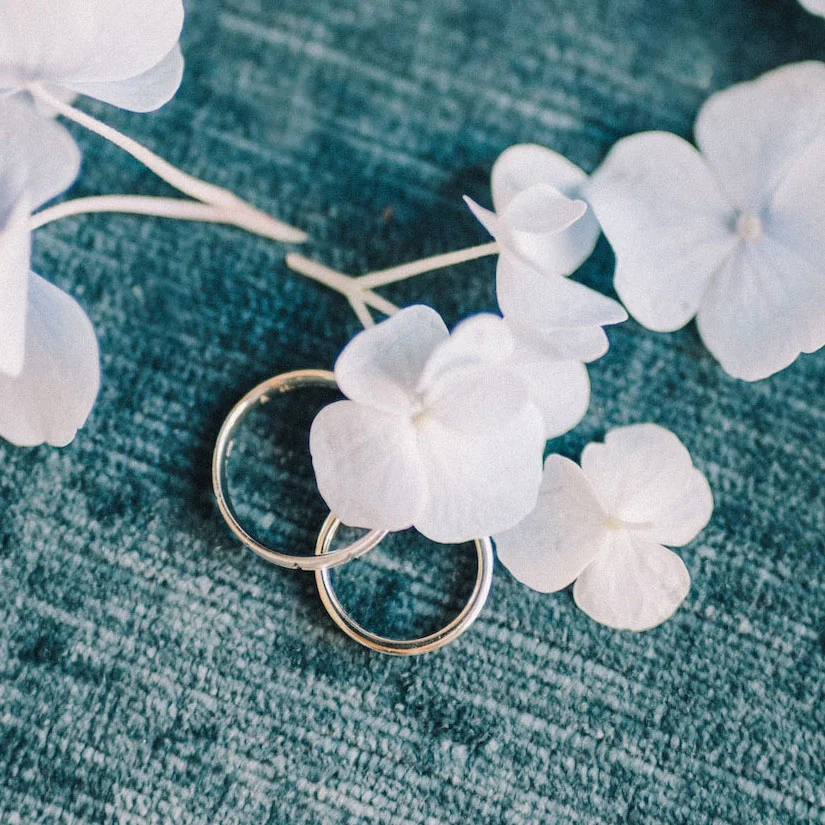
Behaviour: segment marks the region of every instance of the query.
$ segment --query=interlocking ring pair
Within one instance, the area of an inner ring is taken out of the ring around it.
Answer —
[[[334,550],[330,549],[341,522],[332,514],[328,516],[319,533],[313,555],[292,555],[278,551],[257,540],[241,525],[227,492],[227,462],[238,426],[257,404],[267,402],[271,396],[309,387],[338,389],[333,372],[307,369],[280,374],[263,382],[250,391],[236,404],[223,423],[214,449],[212,471],[213,488],[221,514],[234,534],[245,546],[270,563],[289,568],[314,571],[318,589],[323,605],[335,623],[349,636],[364,646],[380,652],[397,655],[414,655],[434,650],[455,639],[470,627],[481,611],[488,597],[492,581],[494,558],[491,539],[487,537],[475,539],[478,561],[478,572],[472,593],[465,607],[448,625],[430,635],[408,640],[387,638],[366,630],[345,610],[332,586],[331,570],[363,555],[377,546],[387,536],[387,531],[373,529],[349,545]]]

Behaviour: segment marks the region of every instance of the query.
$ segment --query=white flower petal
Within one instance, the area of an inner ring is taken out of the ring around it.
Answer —
[[[586,363],[594,361],[605,355],[609,348],[609,340],[604,330],[599,326],[576,328],[562,328],[555,330],[542,331],[540,338],[542,349],[548,357],[557,360],[568,360],[573,359]]]
[[[825,281],[820,266],[812,265],[798,256],[795,251],[764,237],[757,242],[742,244],[738,252],[712,281],[697,317],[698,330],[706,346],[731,376],[750,381],[762,379],[790,365],[802,351],[819,348],[825,340]]]
[[[739,209],[758,213],[766,206],[771,195],[812,142],[819,139],[825,129],[825,63],[810,61],[785,66],[767,73],[752,81],[738,84],[712,95],[700,109],[695,128],[697,143],[731,201]]]
[[[739,240],[733,229],[736,213],[726,200],[706,163],[691,145],[673,134],[650,132],[627,137],[615,144],[602,165],[592,177],[587,190],[588,197],[616,256],[615,288],[630,313],[645,327],[658,331],[672,331],[683,326],[696,314],[709,282],[731,254]]]
[[[427,476],[428,498],[426,508],[415,520],[415,527],[424,535],[437,542],[456,543],[503,531],[515,525],[531,511],[535,505],[542,476],[541,458],[544,444],[543,423],[537,408],[527,404],[521,414],[500,430],[481,435],[464,435],[446,427],[434,420],[424,422],[419,428],[418,444]]]
[[[455,328],[449,338],[434,349],[421,376],[417,389],[423,400],[422,414],[436,419],[446,426],[467,433],[481,433],[505,424],[519,412],[528,399],[524,384],[503,366],[516,345],[506,322],[501,317],[490,314],[479,314],[463,321]]]
[[[0,375],[15,377],[22,372],[25,356],[27,305],[29,281],[30,243],[29,221],[30,213],[28,198],[24,195],[7,214],[0,213]]]
[[[825,258],[825,198],[821,195],[825,188],[825,133],[797,162],[775,193],[765,231],[766,250],[775,263],[778,276],[796,296],[796,336],[802,352],[813,352],[825,345],[825,275],[821,266]]]
[[[96,82],[66,82],[66,87],[73,91],[102,101],[126,110],[137,112],[149,112],[158,109],[170,100],[178,90],[183,76],[184,62],[180,47],[177,43],[170,53],[159,63],[143,73],[124,80]]]
[[[486,312],[468,318],[458,324],[448,338],[440,342],[434,347],[418,381],[417,390],[426,393],[439,394],[439,386],[469,369],[495,366],[503,363],[516,347],[508,325],[501,317]]]
[[[356,335],[343,350],[335,363],[335,376],[341,392],[352,400],[388,412],[412,412],[414,394],[428,360],[437,346],[450,337],[446,326],[436,311],[424,305],[415,305],[403,309],[383,322]]]
[[[800,0],[801,4],[810,12],[821,16],[825,16],[825,0]]]
[[[615,301],[583,285],[562,276],[542,273],[514,256],[502,253],[498,261],[496,286],[498,303],[504,316],[508,321],[531,326],[539,330],[592,327],[619,323],[627,319],[627,314],[623,307]]]
[[[426,481],[418,454],[415,429],[408,418],[375,410],[350,401],[340,401],[324,407],[314,419],[310,433],[310,448],[319,492],[331,510],[346,525],[374,529],[401,530],[410,527],[423,509],[427,493]]]
[[[609,534],[605,526],[606,516],[583,472],[575,463],[559,455],[550,455],[545,464],[543,478],[536,507],[529,515],[510,530],[494,535],[498,558],[515,578],[529,587],[540,592],[552,592],[562,589],[574,581],[595,556],[605,549]]]
[[[143,73],[155,66],[168,55],[179,38],[183,22],[183,5],[181,0],[98,0],[5,0],[0,6],[0,86],[22,85],[31,80],[47,81],[94,82],[123,80]]]
[[[481,206],[469,197],[465,195],[463,199],[470,210],[476,218],[494,239],[501,241],[506,239],[506,230],[496,213]]]
[[[557,234],[564,231],[581,218],[587,210],[586,204],[580,199],[570,199],[553,186],[537,183],[513,197],[499,216],[514,233],[522,234],[527,237]]]
[[[527,388],[523,379],[508,368],[494,369],[480,367],[463,371],[454,377],[439,384],[438,393],[428,395],[426,406],[416,419],[419,423],[426,418],[435,420],[449,429],[468,435],[485,433],[505,426],[519,414],[529,400]]]
[[[491,177],[493,202],[497,212],[503,212],[509,203],[521,192],[538,183],[551,185],[572,199],[583,198],[582,189],[588,177],[583,171],[561,155],[547,148],[533,144],[521,144],[510,147],[501,154],[493,166]],[[548,256],[560,274],[568,274],[575,271],[592,253],[600,233],[600,228],[592,210],[587,210],[581,218],[567,230],[554,238]]]
[[[482,207],[465,195],[464,200],[475,216],[508,253],[517,255],[543,272],[555,274],[570,274],[565,270],[566,262],[558,259],[559,244],[558,239],[586,213],[587,207],[583,200],[571,200],[553,187],[545,184],[537,184],[515,196],[502,213],[496,214]]]
[[[17,168],[28,194],[30,208],[34,209],[65,191],[74,181],[79,172],[81,156],[79,148],[68,131],[59,123],[41,117],[32,104],[22,99],[13,98],[0,102],[0,166],[7,170],[11,163]]]
[[[591,443],[584,449],[581,459],[581,466],[606,511],[613,517],[635,525],[648,523],[659,524],[658,520],[680,501],[693,476],[693,465],[688,451],[675,434],[655,424],[638,424],[617,428],[607,433],[603,444]]]
[[[512,359],[512,370],[526,384],[531,401],[540,409],[545,425],[545,436],[547,440],[557,437],[571,430],[582,420],[588,409],[590,401],[590,382],[587,369],[579,360],[557,360],[549,359],[528,345],[518,348]]]
[[[592,619],[611,628],[638,631],[648,630],[670,618],[684,600],[690,588],[690,576],[682,560],[676,554],[660,545],[634,537],[626,532],[617,532],[613,537],[607,550],[599,554],[577,579],[573,591],[576,604]]]
[[[51,0],[4,0],[0,5],[0,90],[11,91],[18,90],[30,82],[55,79],[76,71],[86,63],[96,46],[99,23],[98,9],[96,2]]]
[[[31,272],[29,283],[24,366],[17,378],[0,374],[0,435],[18,446],[32,446],[44,443],[60,447],[71,442],[88,417],[97,395],[100,382],[99,355],[97,340],[89,319],[74,299]]]
[[[667,511],[657,516],[657,523],[648,530],[640,531],[640,536],[651,541],[673,547],[683,546],[691,542],[708,523],[711,517],[714,505],[712,491],[706,478],[700,470],[693,468],[690,480],[681,497],[670,505]]]

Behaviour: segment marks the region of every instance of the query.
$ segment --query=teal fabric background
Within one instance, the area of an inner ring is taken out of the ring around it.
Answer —
[[[611,330],[612,351],[592,368],[593,404],[585,422],[551,448],[577,459],[584,444],[621,424],[652,420],[676,431],[710,479],[718,503],[711,525],[682,553],[694,581],[688,600],[668,624],[641,635],[599,627],[576,609],[570,594],[537,595],[497,568],[491,601],[471,631],[440,653],[408,661],[369,653],[338,633],[320,606],[310,576],[268,566],[236,545],[213,506],[209,459],[220,421],[238,397],[263,378],[294,367],[327,367],[359,325],[342,298],[285,270],[283,247],[232,229],[119,216],[68,219],[35,235],[36,269],[80,299],[101,335],[104,382],[98,405],[81,436],[67,450],[0,448],[0,823],[216,825],[509,823],[756,824],[825,822],[825,508],[823,444],[825,353],[808,356],[772,379],[750,385],[729,379],[701,345],[693,328],[661,336],[630,322]],[[658,128],[689,136],[696,110],[711,92],[786,62],[825,57],[825,23],[790,0],[316,0],[191,0],[183,41],[188,70],[177,99],[154,116],[132,115],[87,101],[80,104],[198,175],[234,189],[261,207],[310,231],[309,255],[353,273],[485,241],[459,197],[465,193],[489,204],[488,174],[495,157],[511,143],[539,141],[592,171],[618,137]],[[283,546],[306,553],[324,514],[309,472],[305,431],[317,398],[293,397],[253,423],[241,441],[232,484],[261,533]],[[457,608],[474,573],[468,548],[432,547],[403,536],[339,574],[342,596],[372,628],[403,633],[434,627]],[[494,308],[493,263],[482,261],[384,290],[397,303],[429,302],[452,323],[469,312]],[[85,173],[70,194],[168,191],[138,165],[92,136],[80,134]],[[604,240],[579,277],[609,293],[612,255]]]

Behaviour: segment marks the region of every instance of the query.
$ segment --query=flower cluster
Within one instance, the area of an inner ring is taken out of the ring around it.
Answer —
[[[590,389],[585,362],[599,358],[608,348],[603,326],[622,322],[628,316],[617,302],[566,278],[595,243],[591,226],[572,238],[565,237],[588,210],[584,203],[522,173],[535,157],[552,167],[559,156],[537,147],[515,147],[500,158],[493,172],[493,196],[498,212],[490,212],[469,201],[470,207],[498,241],[497,293],[503,317],[482,314],[466,320],[450,334],[436,311],[420,306],[409,307],[353,338],[334,366],[338,385],[348,399],[323,409],[313,424],[310,443],[319,490],[332,511],[347,525],[397,531],[412,526],[436,542],[460,542],[513,527],[534,509],[538,495],[545,442],[577,425],[589,407]]]
[[[111,0],[84,0],[80,2],[13,0],[0,6],[0,436],[18,445],[67,445],[85,421],[97,395],[100,380],[98,344],[88,317],[72,298],[29,270],[32,211],[64,192],[74,181],[80,169],[80,151],[68,132],[23,94],[46,86],[61,100],[79,92],[134,111],[151,111],[166,102],[179,86],[183,63],[178,43],[183,17],[182,0],[153,0],[149,5]]]
[[[322,410],[312,426],[311,448],[319,489],[332,510],[348,525],[391,530],[414,527],[436,541],[449,543],[494,534],[502,562],[534,590],[554,591],[573,583],[576,602],[590,616],[609,626],[639,630],[654,626],[672,614],[686,595],[690,579],[680,559],[665,547],[686,544],[707,524],[713,506],[709,486],[676,436],[652,424],[617,429],[583,452],[581,467],[555,454],[542,463],[546,442],[576,427],[591,403],[588,365],[608,352],[605,328],[632,316],[651,331],[674,331],[695,318],[700,337],[728,375],[748,381],[766,378],[825,344],[825,62],[789,65],[710,96],[698,114],[695,146],[672,133],[647,132],[620,139],[591,177],[557,153],[536,145],[514,145],[500,156],[491,170],[492,210],[464,199],[494,242],[354,278],[291,254],[287,266],[343,294],[366,328],[343,350],[334,370],[345,399]],[[153,153],[66,102],[79,93],[136,112],[152,111],[171,99],[181,82],[183,0],[25,0],[8,0],[0,9],[0,436],[20,445],[69,443],[90,413],[100,382],[97,342],[89,320],[75,301],[29,269],[31,232],[56,217],[94,210],[84,199],[35,212],[69,187],[79,172],[79,151],[70,135],[49,116],[60,114],[116,143],[192,200],[93,197],[94,208],[230,223],[274,240],[301,242],[307,237],[227,192],[176,170]],[[410,276],[486,255],[497,255],[496,292],[500,314],[470,317],[450,332],[435,311],[420,305],[400,310],[373,290]],[[602,231],[615,252],[614,287],[624,306],[570,278],[591,254]],[[825,14],[820,0],[801,0],[813,13]],[[370,309],[391,316],[376,327]]]

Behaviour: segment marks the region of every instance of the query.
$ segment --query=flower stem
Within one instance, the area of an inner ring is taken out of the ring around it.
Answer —
[[[237,225],[238,216],[226,209],[188,200],[180,200],[156,197],[113,195],[81,198],[70,200],[40,211],[32,215],[30,225],[32,231],[53,222],[76,215],[98,213],[124,213],[184,220],[232,224]]]
[[[47,91],[41,84],[35,83],[27,87],[30,93],[68,119],[111,142],[128,153],[166,182],[183,193],[205,204],[222,208],[228,212],[235,211],[239,217],[243,212],[244,228],[274,240],[301,244],[307,240],[306,233],[273,218],[227,190],[196,178],[178,169],[139,143],[104,123],[64,102]],[[231,221],[240,225],[239,219]]]
[[[360,279],[350,277],[296,253],[286,255],[286,263],[289,268],[338,292],[346,297],[364,327],[372,326],[374,322],[367,307],[371,307],[386,315],[392,315],[400,309],[394,304],[366,288],[360,283]]]
[[[402,281],[411,277],[499,253],[500,247],[497,241],[485,244],[430,257],[382,270],[375,271],[355,278],[362,287],[370,289]]]

